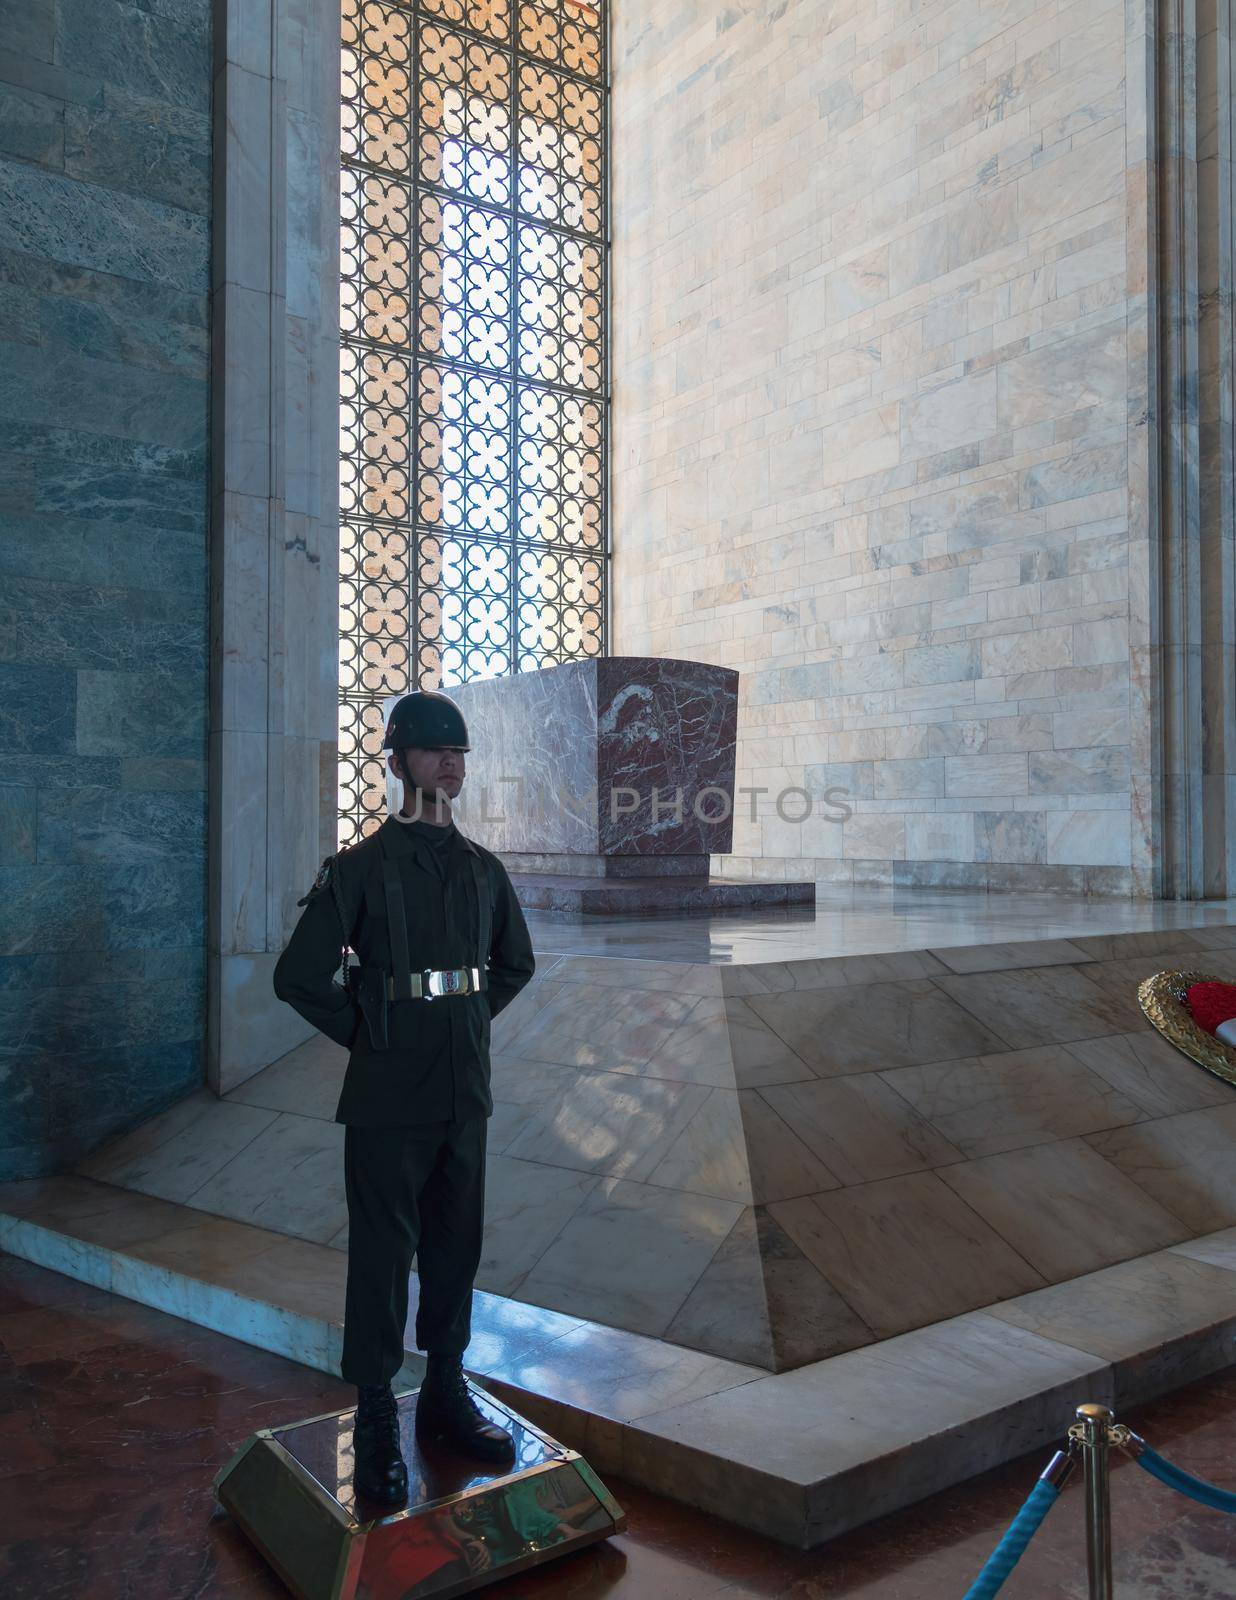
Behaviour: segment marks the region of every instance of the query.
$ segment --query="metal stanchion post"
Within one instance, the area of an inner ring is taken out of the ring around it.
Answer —
[[[1098,1404],[1084,1404],[1077,1408],[1078,1425],[1076,1433],[1084,1453],[1086,1505],[1088,1589],[1089,1600],[1112,1600],[1113,1593],[1110,1500],[1109,1430],[1114,1422],[1114,1415],[1108,1407]]]

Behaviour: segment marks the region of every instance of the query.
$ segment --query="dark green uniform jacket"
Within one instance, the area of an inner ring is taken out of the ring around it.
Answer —
[[[526,922],[502,861],[457,831],[388,819],[371,836],[329,858],[302,904],[306,907],[274,971],[274,991],[328,1037],[349,1048],[350,1056],[335,1121],[362,1126],[395,1126],[454,1120],[492,1111],[489,1056],[490,1022],[532,977],[535,964]],[[487,988],[479,993],[399,1000],[388,1006],[388,1049],[375,1049],[358,1005],[337,980],[345,942],[365,966],[393,970],[380,854],[384,846],[397,867],[402,887],[411,970],[486,967]],[[487,951],[478,948],[483,922],[491,928]]]

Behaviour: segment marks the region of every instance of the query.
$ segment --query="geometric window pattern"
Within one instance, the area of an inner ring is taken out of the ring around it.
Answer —
[[[510,674],[605,653],[607,629],[608,237],[606,37],[600,9],[581,0],[343,0],[341,231],[341,566],[339,775],[340,845],[369,833],[385,815],[382,700],[393,694]]]

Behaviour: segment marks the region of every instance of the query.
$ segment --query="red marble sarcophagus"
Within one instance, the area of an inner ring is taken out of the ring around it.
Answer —
[[[573,913],[676,912],[814,902],[814,884],[709,878],[710,856],[730,853],[733,835],[738,673],[715,665],[675,659],[611,656],[445,688],[465,712],[471,743],[465,787],[455,810],[462,830],[503,857],[525,907]]]

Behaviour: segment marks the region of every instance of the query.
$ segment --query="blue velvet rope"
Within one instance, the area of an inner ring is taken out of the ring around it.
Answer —
[[[1161,1456],[1149,1446],[1145,1446],[1135,1458],[1141,1467],[1161,1482],[1183,1495],[1216,1510],[1236,1515],[1236,1493],[1219,1488],[1193,1476]]]
[[[992,1600],[1002,1587],[1059,1495],[1058,1487],[1040,1478],[963,1600]]]

